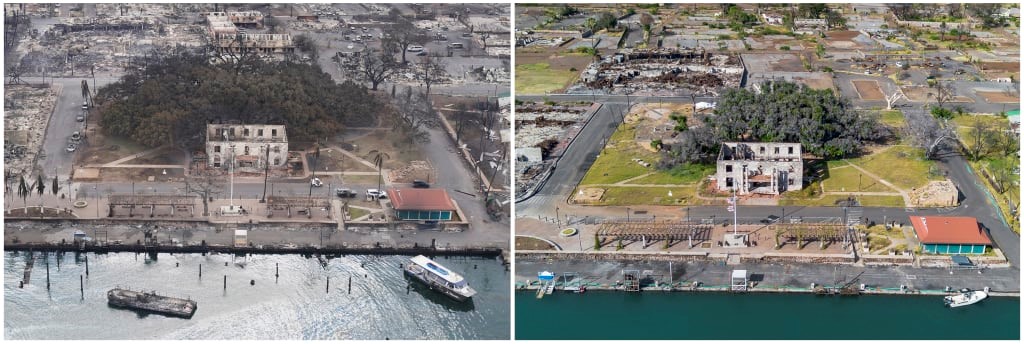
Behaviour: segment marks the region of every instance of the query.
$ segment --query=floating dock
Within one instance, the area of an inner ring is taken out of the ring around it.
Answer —
[[[118,288],[108,291],[108,305],[115,307],[125,308],[144,311],[171,316],[186,318],[191,318],[195,312],[197,307],[197,301],[158,295],[154,292],[139,292]]]

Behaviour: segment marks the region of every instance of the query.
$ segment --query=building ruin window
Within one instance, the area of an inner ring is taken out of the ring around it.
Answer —
[[[276,153],[280,153],[281,147],[279,146],[274,146],[273,148],[273,152]]]
[[[259,137],[263,137],[264,136],[264,132],[263,129],[259,129],[258,128],[257,133]]]
[[[271,131],[271,135],[272,137],[276,137],[277,135],[277,131],[276,129],[272,129]]]
[[[219,146],[214,146],[214,152],[216,153],[220,153],[221,151],[221,147]]]
[[[778,147],[774,147],[774,154],[778,155],[779,153],[780,155],[780,148]]]
[[[249,135],[249,130],[250,129],[247,128],[243,129],[243,136],[244,136],[248,137]]]
[[[729,172],[733,172],[733,166],[731,165],[726,165],[726,169],[724,170],[728,173]]]
[[[280,165],[280,158],[274,158],[274,165]]]
[[[249,146],[245,145],[247,146],[244,146],[244,155],[249,155],[250,151],[250,150]]]
[[[726,187],[728,188],[732,188],[733,186],[733,178],[729,177],[727,177],[725,181],[726,183]]]
[[[788,147],[788,154],[794,154],[794,150],[792,146],[790,147]]]

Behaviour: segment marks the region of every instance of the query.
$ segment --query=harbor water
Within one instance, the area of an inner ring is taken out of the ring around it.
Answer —
[[[734,294],[713,292],[654,292],[632,293],[605,291],[592,291],[582,294],[556,292],[538,300],[532,292],[516,292],[516,339],[683,339],[704,340],[723,339],[740,340],[763,339],[786,340],[960,339],[964,340],[983,339],[1016,340],[1020,338],[1020,299],[1015,297],[990,297],[977,304],[953,309],[944,308],[942,296],[912,296],[864,295],[856,297],[820,296],[811,294],[763,293]]]
[[[27,262],[28,252],[5,252],[4,277],[5,339],[402,339],[507,339],[510,335],[510,275],[496,258],[433,257],[437,262],[464,275],[479,293],[468,303],[456,302],[419,284],[405,279],[399,266],[409,262],[408,256],[346,256],[330,258],[325,269],[317,258],[297,255],[253,255],[249,256],[184,254],[160,254],[153,256],[132,253],[88,254],[89,276],[84,278],[84,299],[80,290],[80,275],[86,275],[85,254],[64,253],[58,270],[56,254],[49,254],[51,290],[46,289],[46,261],[37,252],[29,284],[19,288]],[[172,297],[189,298],[198,302],[197,310],[191,320],[113,308],[107,305],[107,291],[116,287],[152,291]]]

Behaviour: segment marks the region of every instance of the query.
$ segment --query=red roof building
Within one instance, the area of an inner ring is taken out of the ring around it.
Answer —
[[[443,189],[397,188],[387,190],[388,198],[391,200],[392,206],[395,210],[396,217],[401,220],[439,220],[443,221],[452,220],[456,209],[455,205],[448,193]]]
[[[980,227],[976,219],[971,217],[914,216],[910,216],[911,223],[922,245],[925,252],[943,254],[983,254],[985,247],[992,245],[992,241]]]

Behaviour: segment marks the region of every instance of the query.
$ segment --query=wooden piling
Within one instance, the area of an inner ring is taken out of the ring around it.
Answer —
[[[84,300],[84,279],[83,275],[80,274],[80,288],[81,296]]]
[[[226,290],[226,288],[227,276],[225,275],[224,274],[223,285],[224,290]]]
[[[47,284],[46,282],[47,290],[51,289],[50,288],[50,280],[49,265],[48,260],[47,258],[46,261],[46,274]],[[47,257],[48,258],[48,254]]]
[[[275,263],[275,278],[278,278],[279,276],[279,263]]]
[[[85,275],[88,276],[89,274],[89,268],[88,257],[89,256],[85,255]]]
[[[330,277],[328,276],[326,280],[326,288],[325,292],[328,293],[329,293],[329,289]]]
[[[351,286],[352,278],[353,277],[349,276],[348,281],[348,294],[351,294]]]
[[[201,280],[202,274],[202,264],[199,264],[199,277]]]

